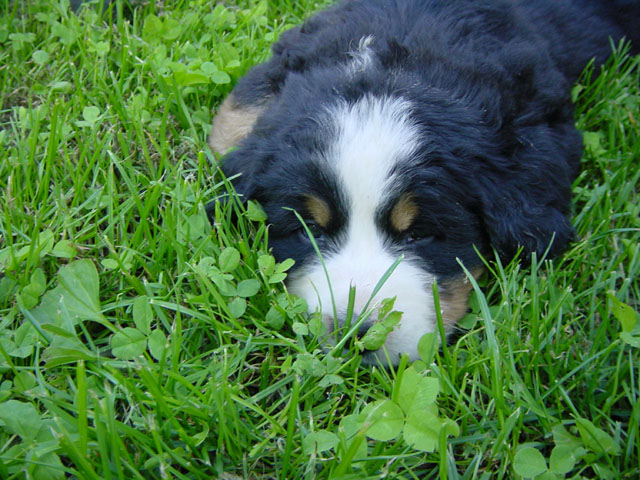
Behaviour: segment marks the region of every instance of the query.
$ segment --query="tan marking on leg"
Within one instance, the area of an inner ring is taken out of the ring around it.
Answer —
[[[450,332],[460,319],[464,316],[468,309],[468,301],[470,293],[472,289],[472,285],[467,276],[463,274],[456,279],[443,285],[440,290],[440,304],[442,311],[444,327],[447,332]],[[475,279],[478,279],[485,269],[478,267],[471,272]]]
[[[212,150],[217,153],[223,154],[232,147],[236,145],[250,133],[256,120],[264,110],[266,105],[254,106],[243,106],[236,104],[232,93],[225,100],[219,108],[213,122],[213,127],[208,142]]]
[[[403,232],[410,228],[419,212],[418,207],[410,195],[406,194],[401,196],[392,209],[390,216],[391,223],[394,229],[398,232]]]
[[[320,227],[325,228],[329,225],[331,218],[331,211],[328,205],[325,201],[318,197],[313,195],[306,195],[305,204],[309,212],[313,219]]]

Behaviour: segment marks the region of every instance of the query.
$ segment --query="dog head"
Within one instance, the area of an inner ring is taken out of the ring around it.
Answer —
[[[239,195],[260,201],[269,218],[271,247],[277,259],[293,258],[297,263],[288,280],[289,290],[307,301],[311,312],[320,311],[330,332],[343,327],[352,304],[354,315],[371,312],[361,331],[378,321],[376,307],[384,298],[395,298],[394,309],[403,313],[399,325],[388,335],[384,347],[394,363],[403,352],[416,360],[418,339],[437,328],[432,288],[434,281],[439,285],[443,321],[448,331],[464,313],[470,288],[459,263],[476,272],[482,263],[476,252],[489,253],[492,246],[506,259],[523,247],[525,254],[561,251],[571,237],[571,227],[567,221],[570,169],[567,159],[575,157],[576,138],[570,125],[561,139],[547,123],[510,121],[487,112],[499,112],[501,99],[492,97],[496,91],[475,85],[463,87],[440,81],[425,85],[422,76],[408,70],[391,69],[380,59],[366,57],[367,68],[327,67],[303,74],[290,74],[278,95],[259,116],[250,134],[225,159],[224,168],[227,175],[240,175],[234,182]],[[297,213],[303,218],[321,252],[320,259]],[[400,257],[400,261],[379,289],[379,281]],[[380,351],[367,353],[367,362],[383,357]],[[350,289],[356,291],[350,303]],[[465,83],[463,78],[448,81]]]

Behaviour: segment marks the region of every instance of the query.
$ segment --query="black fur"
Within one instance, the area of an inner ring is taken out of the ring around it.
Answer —
[[[249,135],[223,162],[226,175],[243,174],[234,183],[239,193],[262,202],[273,225],[272,244],[276,256],[300,259],[313,254],[310,245],[299,238],[299,224],[291,212],[281,207],[301,208],[301,195],[312,192],[326,200],[339,214],[322,238],[339,235],[347,214],[333,195],[338,190],[312,160],[330,135],[317,120],[317,112],[340,99],[353,102],[367,94],[401,96],[416,106],[412,113],[422,132],[419,167],[404,173],[407,191],[414,192],[426,214],[421,217],[419,238],[428,238],[429,242],[409,242],[404,248],[417,249],[431,271],[441,277],[458,270],[456,256],[471,264],[475,263],[474,245],[486,254],[493,245],[504,259],[510,259],[521,246],[526,254],[560,253],[572,239],[570,188],[579,170],[582,144],[575,127],[569,90],[591,58],[601,65],[611,53],[611,45],[625,36],[640,45],[640,2],[594,0],[350,0],[312,17],[301,26],[290,30],[273,46],[273,59],[252,69],[233,91],[239,105],[268,105]],[[372,66],[351,77],[344,74],[344,65],[362,37],[374,35],[372,46],[376,56]]]

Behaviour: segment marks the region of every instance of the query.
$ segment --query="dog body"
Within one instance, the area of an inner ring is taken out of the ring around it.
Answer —
[[[438,282],[444,324],[449,331],[466,310],[470,287],[458,262],[474,273],[482,266],[476,251],[487,255],[493,246],[505,260],[512,258],[521,247],[525,255],[562,252],[574,234],[569,220],[571,184],[580,169],[581,137],[574,127],[570,88],[592,57],[600,64],[611,54],[611,41],[640,32],[638,2],[585,0],[446,0],[350,0],[314,16],[304,24],[285,33],[273,48],[273,59],[250,70],[219,109],[209,142],[213,150],[221,153],[237,145],[224,159],[224,170],[244,199],[257,199],[268,214],[272,252],[280,260],[290,257],[297,261],[287,287],[308,302],[310,311],[321,311],[330,332],[343,326],[348,315],[350,287],[356,288],[352,301],[354,315],[372,311],[360,329],[365,330],[378,320],[375,306],[384,298],[395,297],[394,309],[404,313],[398,326],[388,335],[385,346],[392,363],[404,352],[415,360],[419,337],[435,330],[436,318],[431,284]],[[322,254],[322,264],[306,231],[293,210],[302,215]],[[375,287],[398,258],[403,258],[377,292]],[[381,352],[373,351],[364,358],[374,362]]]

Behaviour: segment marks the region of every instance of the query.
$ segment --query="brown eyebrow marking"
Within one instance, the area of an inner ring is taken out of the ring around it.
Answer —
[[[331,211],[327,203],[322,199],[314,195],[305,195],[305,205],[314,221],[322,228],[327,228],[331,220]]]
[[[403,194],[395,204],[391,212],[390,217],[391,224],[396,231],[403,232],[407,230],[413,223],[419,212],[418,207],[410,194]]]

